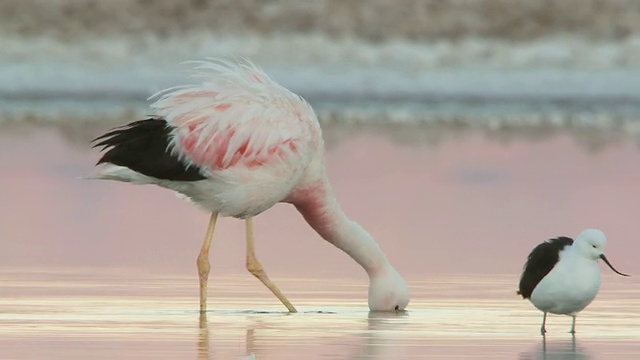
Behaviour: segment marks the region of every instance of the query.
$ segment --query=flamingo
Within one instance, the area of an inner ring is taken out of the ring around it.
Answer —
[[[134,184],[152,184],[171,190],[187,198],[211,215],[198,259],[200,313],[206,312],[208,278],[210,270],[209,251],[218,216],[244,219],[246,232],[246,269],[266,286],[290,312],[297,312],[295,308],[268,276],[257,258],[254,248],[254,232],[252,219],[278,203],[292,204],[307,222],[322,238],[347,254],[364,269],[369,278],[368,306],[371,311],[403,311],[409,302],[409,292],[405,280],[391,264],[372,236],[343,212],[333,192],[325,170],[324,149],[321,128],[313,109],[304,99],[280,85],[249,59],[208,59],[193,62],[194,77],[202,82],[165,89],[151,96],[153,116],[114,129],[93,140],[94,147],[102,147],[103,154],[89,178],[126,182]]]

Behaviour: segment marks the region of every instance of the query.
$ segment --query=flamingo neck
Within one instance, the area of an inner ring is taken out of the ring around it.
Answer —
[[[374,277],[390,266],[386,257],[370,234],[355,222],[349,219],[340,207],[326,178],[311,186],[296,191],[292,197],[290,202],[294,204],[307,222],[321,237],[343,251],[360,264],[370,277]]]

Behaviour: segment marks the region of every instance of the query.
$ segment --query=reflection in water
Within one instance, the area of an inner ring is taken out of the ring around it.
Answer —
[[[403,344],[393,332],[404,325],[403,323],[398,321],[408,316],[408,312],[403,311],[401,312],[388,313],[374,312],[370,312],[367,319],[367,330],[362,334],[363,340],[363,345],[359,355],[352,359],[399,359],[403,354]]]
[[[198,360],[207,360],[213,358],[210,348],[210,339],[209,335],[210,333],[207,313],[200,313],[199,318],[198,347]],[[258,323],[250,322],[246,329],[245,340],[245,354],[238,359],[249,360],[259,359],[254,343],[255,343],[255,332],[257,324],[262,322],[256,322]]]
[[[526,353],[520,355],[520,360],[587,360],[592,358],[587,350],[576,343],[577,341],[575,336],[572,336],[570,340],[562,339],[564,340],[553,340],[555,341],[548,340],[543,336],[540,344],[536,350]]]
[[[408,312],[395,312],[391,313],[369,312],[366,323],[366,327],[356,331],[359,341],[354,346],[347,349],[345,353],[354,354],[350,359],[356,360],[361,359],[398,359],[405,353],[403,349],[405,344],[398,339],[398,335],[395,331],[409,323],[399,321],[408,316]],[[245,343],[245,354],[238,358],[244,360],[260,359],[263,352],[256,345],[256,340],[260,330],[264,328],[264,321],[257,319],[246,324]],[[198,350],[198,360],[207,360],[213,358],[210,347],[209,328],[207,313],[202,313],[199,317]],[[273,337],[266,337],[265,342],[274,341]],[[267,348],[264,355],[268,356],[271,351]],[[266,311],[263,315],[270,315]],[[340,315],[333,313],[327,315]],[[281,339],[275,339],[277,343]],[[274,324],[274,328],[279,327]]]
[[[211,299],[216,309],[200,315],[191,295],[192,277],[176,278],[157,278],[107,277],[86,271],[80,278],[64,277],[51,271],[29,274],[12,271],[0,271],[1,294],[0,299],[0,359],[43,359],[54,360],[95,359],[99,360],[152,358],[156,360],[182,358],[199,359],[299,359],[303,353],[305,360],[332,358],[360,359],[445,358],[466,359],[490,358],[494,360],[510,359],[538,341],[537,313],[504,291],[505,281],[481,276],[433,278],[428,282],[409,283],[415,294],[411,310],[400,313],[370,313],[362,301],[350,301],[343,296],[362,288],[358,282],[326,285],[322,294],[335,294],[334,297],[319,297],[316,280],[308,279],[289,280],[286,286],[296,290],[300,312],[295,314],[285,313],[276,303],[270,308],[262,308],[270,294],[245,291],[237,294],[238,289],[251,289],[252,279],[216,278],[217,292]],[[639,336],[640,313],[633,313],[628,310],[640,306],[638,293],[627,291],[626,296],[602,297],[584,317],[585,329],[580,339],[598,339],[598,352],[608,359],[636,358],[640,351]],[[521,354],[520,359],[588,359],[586,352],[576,345],[549,341],[533,352]],[[560,331],[561,325],[551,325],[550,332]],[[483,288],[480,297],[475,289]],[[617,356],[623,350],[626,357]]]
[[[248,328],[246,334],[246,342],[245,351],[247,355],[246,355],[245,359],[248,360],[257,359],[259,358],[255,355],[254,344],[254,336],[255,329],[253,328]]]
[[[198,360],[208,360],[214,357],[210,352],[209,324],[208,323],[207,313],[200,313],[199,318],[198,347]],[[239,357],[243,360],[253,360],[258,358],[254,352],[254,333],[255,329],[252,324],[246,329],[245,344],[245,348],[246,356]]]
[[[198,344],[198,360],[209,360],[209,330],[207,318],[207,314],[203,312],[204,313],[200,313],[199,318]]]

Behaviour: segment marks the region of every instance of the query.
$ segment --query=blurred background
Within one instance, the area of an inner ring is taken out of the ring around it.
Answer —
[[[599,226],[611,236],[611,260],[623,271],[640,270],[629,249],[636,246],[640,156],[636,145],[640,130],[640,2],[633,0],[393,0],[217,0],[6,0],[0,2],[0,158],[3,175],[0,180],[0,264],[7,266],[117,266],[195,273],[194,261],[208,216],[162,189],[115,183],[81,181],[99,157],[89,141],[111,127],[149,115],[147,98],[157,91],[188,81],[188,67],[180,62],[220,56],[248,56],[281,83],[309,100],[321,120],[328,149],[327,163],[335,189],[348,214],[370,231],[403,271],[421,278],[425,272],[483,272],[517,274],[529,250],[538,242],[556,235],[574,236],[586,227]],[[318,239],[295,212],[284,204],[257,219],[267,268],[287,273],[298,265],[313,274],[358,272],[351,261]],[[242,223],[229,220],[220,229],[218,268],[243,272]],[[283,256],[292,253],[317,253],[312,258]]]
[[[612,121],[625,123],[635,115],[640,86],[640,3],[633,0],[539,0],[533,1],[491,0],[397,0],[348,1],[246,0],[229,1],[185,0],[72,0],[7,0],[0,3],[0,78],[0,101],[3,121],[83,121],[120,115],[124,111],[145,112],[146,98],[160,89],[185,82],[188,68],[180,62],[216,56],[247,56],[262,66],[284,85],[312,101],[323,122],[375,123],[456,123],[478,127],[563,126]]]
[[[259,358],[334,358],[394,359],[435,354],[441,358],[474,358],[490,349],[492,359],[537,359],[555,351],[563,358],[638,359],[640,221],[640,0],[0,0],[0,300],[0,357],[16,359],[68,359],[187,358],[239,358],[256,338]],[[367,275],[351,259],[320,238],[290,205],[279,204],[255,218],[256,254],[271,278],[304,314],[280,317],[281,305],[245,268],[244,222],[226,218],[219,220],[212,244],[209,300],[212,328],[196,318],[198,302],[196,260],[210,215],[159,187],[84,180],[100,156],[90,141],[109,129],[150,115],[148,97],[160,90],[192,81],[185,61],[228,56],[248,56],[283,85],[308,99],[317,114],[325,137],[327,172],[343,211],[373,235],[397,270],[407,279],[412,295],[408,317],[378,318],[367,316]],[[562,235],[573,237],[590,226],[602,229],[608,235],[607,256],[616,268],[633,276],[622,279],[603,266],[602,292],[579,320],[579,344],[564,338],[570,322],[563,316],[550,318],[550,342],[538,341],[539,312],[515,294],[521,269],[530,250],[543,240]]]

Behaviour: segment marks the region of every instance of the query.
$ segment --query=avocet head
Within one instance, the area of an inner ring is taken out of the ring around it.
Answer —
[[[583,256],[589,259],[593,260],[597,260],[604,252],[606,244],[606,238],[605,234],[601,231],[596,229],[587,229],[582,232],[578,235],[574,244],[578,253]]]
[[[574,244],[578,253],[579,254],[591,260],[598,261],[596,260],[601,259],[616,273],[623,276],[629,276],[618,271],[612,266],[604,254],[606,243],[606,236],[602,231],[595,229],[587,229],[578,235]]]
[[[400,311],[404,310],[408,304],[410,299],[407,285],[405,281],[394,268],[390,267],[380,273],[370,277],[368,304],[371,311]]]

